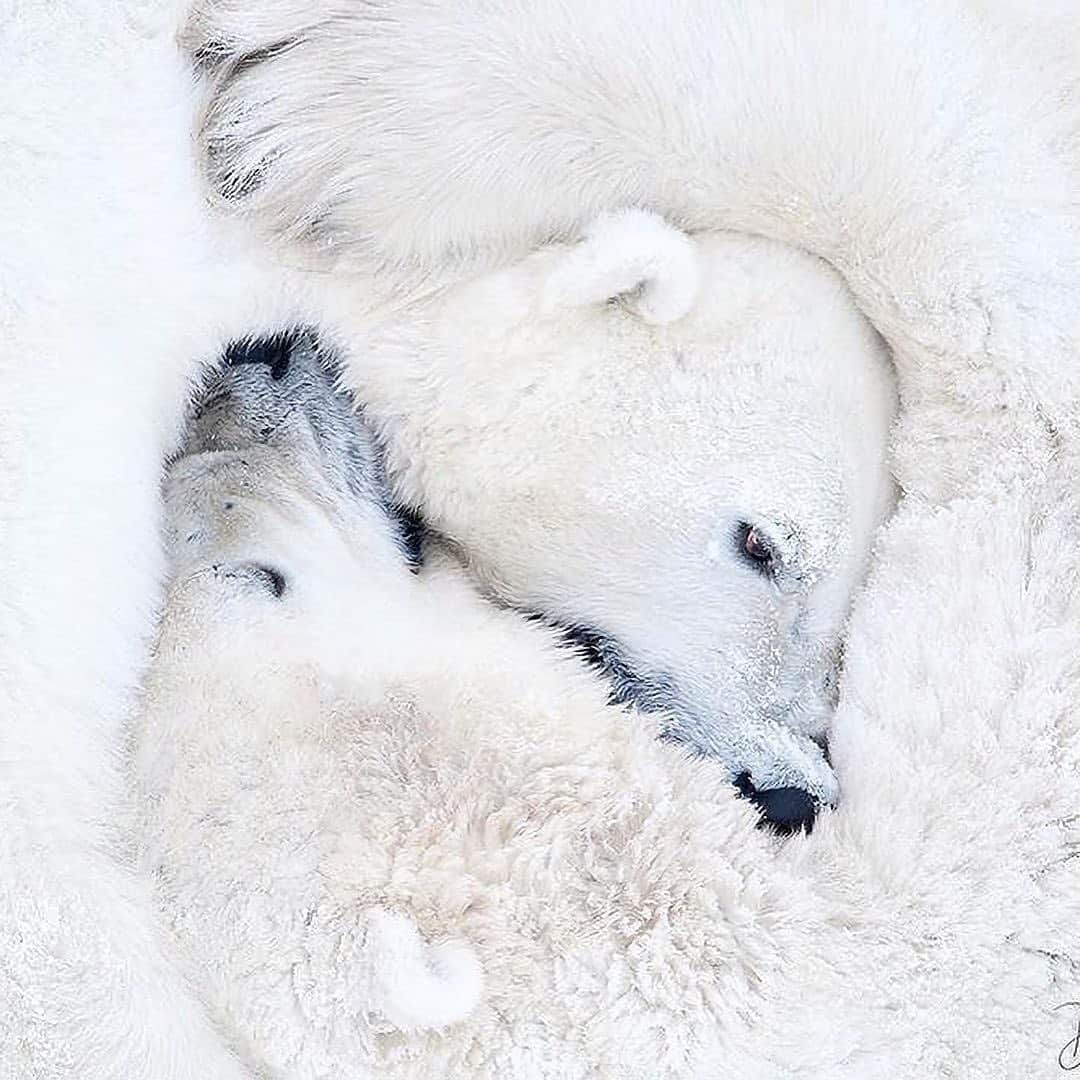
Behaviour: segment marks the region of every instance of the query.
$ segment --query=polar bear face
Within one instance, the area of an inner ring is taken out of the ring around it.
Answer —
[[[277,689],[288,698],[299,669],[332,676],[358,671],[357,639],[390,648],[400,621],[393,618],[395,603],[413,584],[418,555],[410,522],[392,502],[372,430],[353,412],[350,399],[339,391],[309,337],[284,336],[231,347],[228,366],[211,377],[188,427],[184,443],[169,469],[165,492],[166,542],[173,571],[162,638],[185,652],[184,664],[157,664],[154,669],[218,688],[218,693],[253,699]],[[364,582],[363,593],[347,583]]]
[[[843,624],[875,530],[892,504],[885,449],[896,403],[887,356],[836,277],[817,261],[764,240],[718,235],[691,242],[645,214],[599,226],[579,247],[545,249],[509,270],[453,290],[421,311],[384,324],[362,338],[350,376],[388,442],[390,472],[399,494],[459,548],[493,597],[562,628],[611,676],[616,697],[669,714],[668,736],[717,759],[754,788],[801,787],[821,803],[835,800],[837,785],[819,747],[832,710]],[[802,748],[797,756],[777,750],[793,732]]]
[[[212,378],[167,479],[165,511],[173,575],[131,742],[139,859],[215,1023],[266,1074],[358,1076],[384,1064],[433,1061],[432,1075],[461,1076],[481,1037],[514,1074],[523,1024],[573,1031],[582,1009],[610,1019],[600,1040],[572,1038],[541,1055],[567,1076],[598,1060],[638,1060],[683,1063],[716,1018],[684,1004],[757,977],[740,959],[726,899],[696,884],[747,878],[752,903],[775,907],[775,891],[753,869],[767,849],[718,768],[657,742],[659,720],[609,704],[603,679],[582,665],[543,628],[484,602],[455,563],[433,548],[413,574],[370,430],[335,391],[309,347],[279,342],[233,351],[232,365]],[[591,972],[633,969],[659,910],[662,939],[690,943],[672,954],[686,979],[659,1013],[650,977],[630,993]],[[667,1034],[656,1051],[658,1014]]]

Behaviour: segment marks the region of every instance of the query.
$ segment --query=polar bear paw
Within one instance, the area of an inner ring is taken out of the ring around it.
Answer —
[[[479,960],[468,945],[452,941],[429,945],[409,917],[374,908],[368,914],[368,945],[372,975],[373,1007],[402,1032],[440,1029],[465,1019],[480,1001],[483,988],[483,971]]]
[[[666,324],[681,318],[692,308],[699,288],[699,268],[696,248],[691,238],[653,213],[636,208],[600,216],[587,230],[581,242],[564,255],[545,283],[542,306],[547,311],[607,302],[616,298],[648,324]]]

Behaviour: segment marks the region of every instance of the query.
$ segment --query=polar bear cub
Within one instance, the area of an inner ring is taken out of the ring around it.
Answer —
[[[810,820],[816,806],[835,802],[838,787],[821,749],[833,709],[844,623],[878,526],[892,505],[887,447],[896,401],[889,356],[836,275],[817,259],[764,239],[717,232],[690,237],[648,212],[632,210],[599,218],[577,243],[548,245],[506,269],[461,284],[374,326],[349,327],[354,297],[345,283],[327,315],[352,358],[345,373],[386,442],[390,477],[398,496],[464,551],[471,568],[497,601],[539,617],[574,639],[612,680],[617,699],[666,714],[665,736],[719,760],[774,820]]]
[[[404,825],[391,771],[396,767],[374,744],[393,733],[395,714],[412,707],[392,697],[427,630],[416,619],[415,546],[408,526],[390,500],[372,436],[315,357],[311,343],[283,337],[229,350],[230,366],[209,380],[166,484],[166,537],[173,568],[161,628],[145,684],[133,748],[142,850],[173,932],[204,974],[202,989],[220,1026],[235,1038],[244,1057],[294,1076],[321,1076],[370,1058],[380,1023],[401,1030],[439,1028],[468,1014],[478,1000],[482,976],[474,953],[462,944],[423,941],[413,920],[384,905],[395,829]],[[372,802],[386,797],[388,814],[370,814]]]

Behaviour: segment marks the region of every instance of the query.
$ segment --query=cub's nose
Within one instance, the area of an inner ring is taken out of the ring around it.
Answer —
[[[734,784],[741,796],[748,799],[761,813],[761,822],[783,836],[801,830],[809,833],[812,829],[816,813],[816,803],[809,793],[799,787],[782,787],[760,791],[755,788],[748,773],[742,773],[735,779]]]
[[[261,364],[269,366],[272,379],[278,382],[287,374],[293,350],[297,343],[296,334],[280,333],[264,337],[243,339],[231,342],[227,347],[224,354],[225,365],[233,367],[248,364]]]

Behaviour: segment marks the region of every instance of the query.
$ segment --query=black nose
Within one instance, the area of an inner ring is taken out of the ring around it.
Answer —
[[[283,379],[288,370],[290,358],[296,342],[296,335],[288,333],[280,333],[258,338],[246,338],[231,342],[225,349],[224,360],[227,366],[237,366],[247,364],[263,364],[269,366],[271,377],[275,380]]]
[[[770,827],[777,833],[784,835],[801,830],[809,833],[812,829],[816,813],[816,804],[809,793],[798,787],[782,787],[760,791],[755,788],[748,773],[742,773],[735,779],[734,783],[741,796],[747,799],[761,811],[761,823]]]

